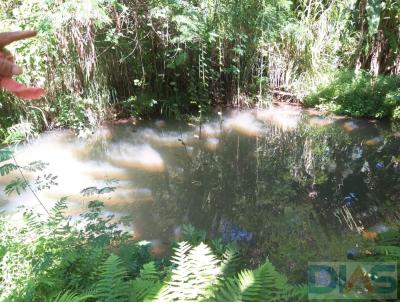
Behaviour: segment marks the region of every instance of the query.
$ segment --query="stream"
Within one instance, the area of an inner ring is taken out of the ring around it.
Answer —
[[[277,268],[295,279],[300,278],[308,261],[336,260],[345,259],[348,250],[364,246],[379,233],[385,231],[400,218],[400,131],[388,122],[374,121],[331,116],[287,105],[281,105],[261,110],[235,111],[214,115],[201,123],[196,121],[159,120],[101,126],[86,138],[78,137],[68,130],[49,131],[28,143],[16,147],[15,160],[22,166],[34,161],[46,163],[42,171],[24,173],[41,201],[49,208],[61,197],[67,196],[69,205],[66,213],[74,217],[83,212],[90,200],[98,199],[104,202],[107,213],[129,222],[136,238],[151,241],[153,255],[163,255],[172,241],[180,236],[182,224],[189,223],[215,237],[241,245],[248,250],[247,259],[253,266],[268,257]],[[13,179],[20,176],[17,170],[0,178],[0,208],[12,217],[21,206],[44,212],[30,190],[9,196],[4,193],[4,187]]]

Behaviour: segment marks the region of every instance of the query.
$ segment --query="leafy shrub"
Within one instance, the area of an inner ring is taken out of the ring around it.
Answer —
[[[48,217],[44,218],[28,210],[23,213],[23,222],[15,226],[4,218],[0,222],[0,279],[2,283],[0,290],[0,300],[5,301],[85,301],[130,301],[262,301],[272,300],[287,301],[294,297],[304,296],[304,288],[289,285],[286,278],[275,270],[271,263],[267,262],[255,271],[247,270],[239,272],[236,263],[238,257],[234,252],[228,251],[219,259],[207,245],[203,243],[193,246],[186,242],[182,242],[177,245],[170,264],[161,269],[155,262],[151,262],[147,250],[147,246],[131,239],[129,235],[119,229],[117,224],[111,222],[112,217],[102,215],[103,204],[98,201],[89,202],[88,212],[81,215],[79,221],[73,224],[70,218],[62,214],[67,207],[65,198],[60,200],[50,212]],[[146,257],[138,257],[138,250],[146,251]],[[129,249],[128,259],[124,250]]]
[[[316,106],[338,114],[342,114],[360,117],[369,117],[382,118],[387,117],[398,118],[399,114],[400,98],[400,77],[392,76],[382,76],[374,77],[365,72],[361,72],[358,74],[353,71],[341,71],[336,76],[334,80],[328,85],[320,88],[317,93],[310,95],[305,98],[305,106]]]
[[[137,275],[142,264],[135,264],[136,261],[149,261],[150,257],[146,246],[142,246],[131,240],[128,234],[121,231],[115,223],[111,223],[112,216],[104,217],[102,213],[102,206],[100,202],[94,201],[89,204],[89,211],[81,216],[78,223],[82,227],[72,224],[70,218],[64,216],[63,212],[66,207],[66,198],[58,202],[46,219],[28,210],[23,213],[23,222],[15,227],[3,217],[0,223],[1,236],[0,251],[0,277],[2,284],[0,291],[1,300],[20,301],[43,301],[69,289],[81,293],[87,290],[101,286],[102,271],[110,272],[106,259],[111,255],[114,250],[129,247],[131,258],[124,257],[124,266],[127,274],[131,276]],[[145,249],[147,256],[143,259],[136,257],[138,251]],[[112,284],[108,290],[112,293]],[[117,277],[118,271],[113,271]]]

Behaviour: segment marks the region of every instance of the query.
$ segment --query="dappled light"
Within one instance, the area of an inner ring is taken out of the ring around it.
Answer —
[[[182,141],[186,144],[191,144],[196,140],[187,133],[181,134],[183,133],[175,132],[158,133],[151,129],[145,129],[139,133],[144,139],[150,143],[159,147],[178,148],[183,148]]]
[[[217,148],[219,143],[219,139],[218,138],[210,137],[212,138],[207,138],[206,143],[205,143],[207,148],[212,151],[215,151]]]
[[[333,119],[319,116],[314,116],[310,118],[309,123],[314,126],[326,126],[331,124],[335,122],[334,121]]]
[[[123,168],[128,168],[160,173],[164,171],[165,169],[164,161],[159,153],[149,145],[146,144],[142,145],[134,145],[126,143],[122,143],[115,146],[108,151],[108,156],[110,161],[117,166]]]
[[[344,127],[342,128],[348,132],[351,132],[357,130],[359,127],[356,122],[352,121],[347,121],[349,122],[345,122],[342,127]]]
[[[270,107],[269,109],[263,110],[257,110],[257,119],[264,122],[271,124],[280,128],[285,131],[293,130],[297,128],[299,121],[301,112],[298,108],[284,107]]]
[[[230,117],[226,118],[223,124],[223,128],[226,130],[233,130],[243,135],[251,137],[255,137],[261,134],[262,128],[262,124],[256,120],[251,112],[243,112],[239,113],[235,113]]]
[[[374,146],[379,144],[383,142],[383,138],[381,137],[376,137],[369,139],[365,141],[365,144],[370,146]]]

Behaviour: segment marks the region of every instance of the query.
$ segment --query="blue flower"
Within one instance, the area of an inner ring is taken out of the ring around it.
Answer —
[[[383,169],[385,166],[383,162],[379,162],[376,164],[376,168],[379,169]]]
[[[354,259],[359,256],[359,252],[357,248],[353,247],[347,250],[347,258],[350,259]]]
[[[252,233],[240,228],[236,226],[231,226],[227,224],[223,224],[222,227],[222,238],[226,241],[250,241],[252,238]]]
[[[349,194],[345,196],[344,201],[345,205],[351,206],[354,202],[355,201],[357,200],[357,194],[353,192],[350,192]]]

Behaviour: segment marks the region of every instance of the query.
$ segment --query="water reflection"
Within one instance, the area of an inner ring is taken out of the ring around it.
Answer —
[[[85,140],[74,138],[69,131],[57,131],[44,134],[40,139],[17,150],[16,157],[21,165],[37,159],[50,163],[44,172],[59,175],[58,186],[36,192],[49,207],[60,196],[68,196],[72,206],[68,213],[75,215],[83,211],[90,199],[102,199],[108,210],[121,216],[130,215],[136,237],[153,241],[155,255],[162,254],[169,241],[174,239],[179,225],[189,222],[227,240],[234,240],[248,248],[249,261],[253,264],[268,257],[280,270],[300,278],[307,261],[338,260],[345,257],[348,248],[363,245],[362,236],[373,239],[378,232],[374,227],[398,219],[400,192],[400,141],[387,124],[322,116],[315,112],[305,113],[297,108],[290,107],[225,114],[200,125],[173,121],[159,121],[134,125],[117,125],[101,128],[92,136]],[[37,206],[31,193],[27,192],[20,196],[1,196],[2,207],[10,213],[19,205]],[[114,186],[116,191],[101,195],[82,196],[81,190],[91,186]],[[227,225],[234,235],[223,235]],[[3,186],[9,179],[0,179]]]

